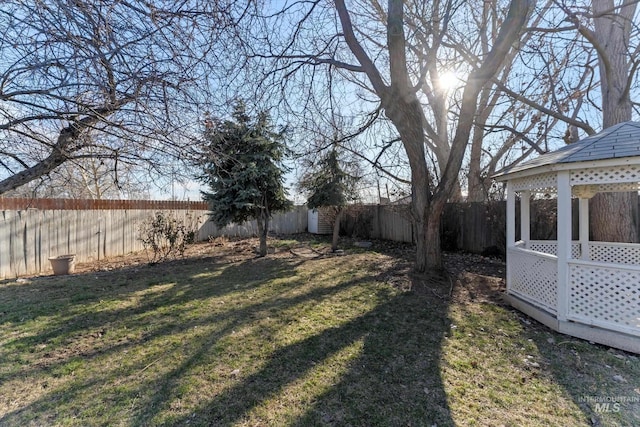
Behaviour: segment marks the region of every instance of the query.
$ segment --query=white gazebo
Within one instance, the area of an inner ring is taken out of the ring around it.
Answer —
[[[640,123],[626,122],[607,129],[597,134],[517,166],[502,171],[493,178],[499,181],[506,181],[507,203],[507,226],[506,235],[507,257],[507,299],[512,306],[559,332],[640,354],[640,244],[589,241],[589,199],[598,192],[627,192],[640,190]],[[530,200],[537,194],[555,194],[557,198],[557,240],[530,240]],[[572,197],[579,198],[579,240],[571,241]],[[520,239],[516,242],[516,194],[520,195]]]

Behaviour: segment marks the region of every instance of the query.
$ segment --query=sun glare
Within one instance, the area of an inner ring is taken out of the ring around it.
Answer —
[[[447,90],[454,88],[460,84],[460,79],[455,73],[450,71],[447,71],[440,74],[438,80],[438,85],[440,89]]]

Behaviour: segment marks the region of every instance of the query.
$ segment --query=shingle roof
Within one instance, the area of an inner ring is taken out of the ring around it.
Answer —
[[[640,156],[640,122],[629,122],[619,123],[598,133],[549,153],[544,154],[534,159],[501,171],[493,176],[496,177],[554,164],[602,160],[626,157]]]

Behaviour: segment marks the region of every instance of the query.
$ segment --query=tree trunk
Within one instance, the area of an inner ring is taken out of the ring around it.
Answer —
[[[13,190],[32,181],[48,174],[68,160],[67,147],[75,141],[77,135],[70,131],[63,130],[58,138],[57,142],[52,148],[51,152],[46,158],[16,174],[12,175],[5,179],[0,181],[0,194]]]
[[[269,223],[269,217],[262,211],[256,219],[258,229],[259,239],[259,249],[258,254],[261,258],[267,255],[267,238]]]
[[[638,202],[637,193],[599,193],[590,202],[590,221],[592,233],[591,239],[595,241],[633,243],[638,241],[637,228]]]
[[[416,268],[417,272],[424,272],[435,261],[428,258],[429,254],[440,252],[440,246],[430,247],[433,243],[426,240],[425,228],[430,197],[430,181],[431,177],[426,162],[423,122],[424,118],[422,107],[410,80],[407,67],[406,50],[406,43],[404,29],[404,4],[402,0],[389,0],[388,7],[387,30],[387,39],[389,55],[390,86],[383,89],[377,89],[387,116],[397,129],[400,136],[410,164],[412,189],[412,212],[416,234]]]
[[[107,108],[98,109],[94,111],[95,115],[85,117],[68,125],[60,131],[56,143],[51,147],[51,151],[47,157],[32,166],[25,169],[0,181],[0,195],[7,192],[15,189],[32,181],[48,174],[71,158],[71,152],[78,149],[78,147],[73,147],[81,135],[89,131],[94,125],[113,113],[118,109],[128,103],[128,101],[121,101]]]
[[[486,200],[486,193],[484,189],[483,181],[481,175],[482,138],[483,134],[478,131],[473,135],[471,147],[469,166],[469,171],[467,176],[468,182],[468,187],[467,202],[481,202]]]
[[[489,90],[485,87],[481,92],[479,103],[479,108],[473,129],[469,162],[469,170],[467,176],[468,185],[467,202],[482,202],[488,200],[488,193],[485,187],[486,183],[482,176],[482,149],[485,135],[484,128],[487,122],[489,114],[493,111],[493,106],[496,101],[490,102]]]
[[[604,129],[632,119],[632,106],[627,85],[630,76],[629,59],[629,41],[631,29],[631,20],[634,16],[637,5],[634,1],[625,0],[624,5],[619,9],[615,9],[614,0],[593,0],[594,27],[593,40],[598,55],[601,84],[603,123]],[[598,194],[590,201],[590,223],[593,240],[615,242],[638,242],[638,229],[637,218],[638,192],[624,193]]]
[[[336,252],[338,248],[339,235],[341,219],[343,214],[344,208],[342,207],[338,207],[336,213],[334,221],[333,229],[332,242],[332,252]]]
[[[594,26],[595,31],[593,35],[595,40],[601,84],[603,119],[603,127],[607,128],[616,124],[631,120],[632,112],[632,106],[627,85],[630,74],[629,62],[630,58],[629,42],[631,31],[631,22],[637,5],[635,1],[625,0],[626,5],[617,10],[613,0],[593,0]]]
[[[590,219],[591,239],[595,241],[637,243],[638,241],[638,193],[598,193],[590,201]]]
[[[395,126],[399,133],[409,161],[411,170],[412,194],[411,210],[414,224],[416,245],[416,271],[423,272],[434,266],[441,268],[439,261],[441,260],[439,241],[428,240],[426,231],[429,220],[430,186],[430,177],[425,158],[424,138],[421,123],[421,117],[422,113],[420,104],[417,99],[410,102],[404,102],[396,100],[393,106],[386,109],[386,114]]]
[[[459,203],[464,201],[464,199],[462,191],[462,187],[458,178],[454,183],[453,188],[449,197],[449,201],[452,203]]]
[[[431,203],[429,210],[424,232],[426,239],[429,243],[427,247],[427,254],[426,258],[428,263],[427,268],[433,270],[443,270],[441,243],[440,232],[442,215],[444,208],[444,204],[436,203]],[[438,251],[433,251],[433,248],[438,248]]]

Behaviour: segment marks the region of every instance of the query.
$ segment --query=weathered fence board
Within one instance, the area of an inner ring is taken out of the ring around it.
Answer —
[[[138,239],[138,231],[143,221],[151,218],[158,212],[169,214],[196,230],[197,239],[202,240],[223,235],[245,237],[257,235],[257,227],[254,221],[219,229],[207,218],[207,204],[198,202],[114,201],[89,201],[38,199],[0,199],[0,279],[51,271],[49,257],[75,253],[78,262],[99,260],[108,256],[121,255],[145,249]],[[271,232],[282,234],[292,234],[307,231],[307,208],[299,206],[288,212],[273,216],[270,228]]]
[[[73,253],[80,262],[101,259],[107,256],[120,255],[142,250],[143,246],[138,239],[138,230],[143,221],[161,211],[193,225],[198,241],[225,235],[231,237],[244,237],[257,235],[257,227],[255,221],[231,225],[220,229],[207,219],[207,204],[200,202],[101,201],[93,204],[89,201],[0,199],[0,279],[50,271],[49,257]],[[441,237],[443,249],[452,251],[457,250],[479,253],[489,250],[504,251],[505,231],[505,202],[451,204],[447,205],[442,220]],[[415,231],[412,226],[410,211],[408,205],[367,205],[350,207],[344,217],[342,230],[349,235],[405,242],[415,242]],[[536,200],[531,203],[531,239],[555,239],[555,200]],[[300,206],[288,212],[274,215],[270,225],[271,232],[278,234],[293,234],[307,231],[308,213],[306,207]],[[574,239],[578,232],[577,205],[573,205],[574,216],[572,226]]]
[[[305,206],[295,206],[291,211],[276,214],[272,217],[269,228],[271,233],[280,234],[292,234],[305,232],[307,228],[307,219],[308,211]],[[208,221],[200,227],[198,234],[198,240],[204,240],[210,237],[218,237],[224,235],[230,237],[245,237],[257,235],[258,231],[256,221],[249,221],[242,224],[232,224],[223,228],[218,228],[212,221]]]
[[[443,250],[479,253],[488,252],[492,254],[504,253],[506,220],[505,215],[506,209],[504,200],[485,203],[452,203],[446,205],[441,222],[441,242]],[[403,242],[414,242],[416,230],[413,230],[409,205],[364,205],[350,208],[347,212],[342,229],[345,234]],[[534,200],[531,204],[531,239],[554,239],[556,232],[556,200]],[[572,230],[575,239],[578,234],[578,217],[577,200],[574,200]],[[518,233],[519,231],[519,213],[516,217]]]
[[[372,206],[373,210],[373,218],[372,223],[374,227],[372,231],[372,237],[386,240],[390,240],[410,243],[414,241],[414,232],[410,214],[408,207],[404,206],[393,206],[379,205],[377,206]]]

